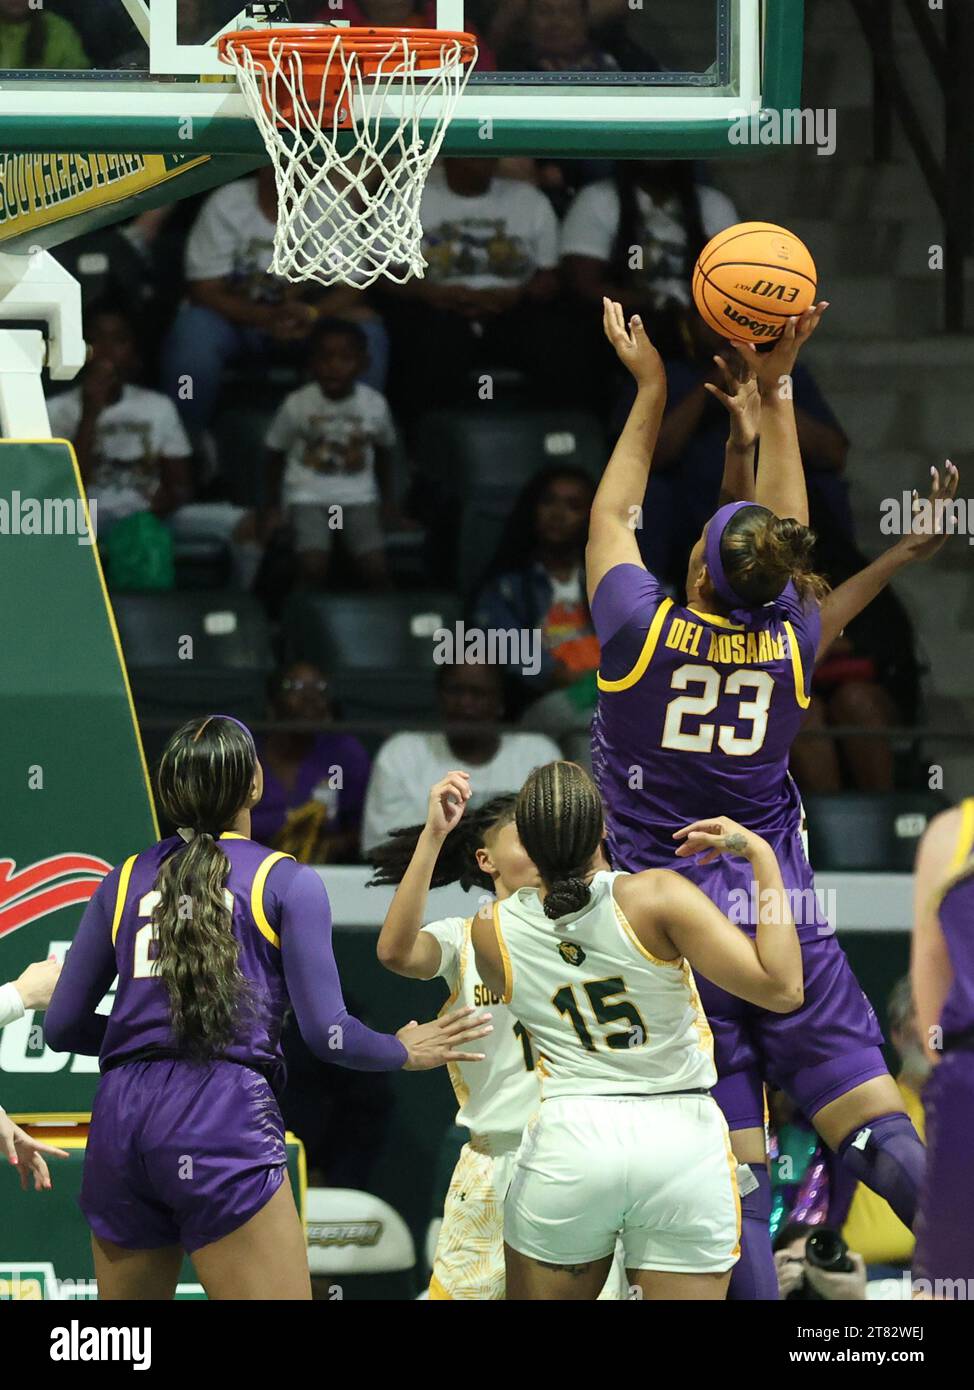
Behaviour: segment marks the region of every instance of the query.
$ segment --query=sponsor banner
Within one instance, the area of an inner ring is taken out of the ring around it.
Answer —
[[[4,813],[0,827],[0,983],[16,978],[29,962],[66,953],[87,901],[112,866],[157,838],[148,781],[114,622],[95,547],[78,545],[76,536],[57,531],[0,533],[0,590],[4,595],[4,657],[0,665],[0,784],[4,789]],[[0,1104],[10,1113],[89,1112],[97,1075],[97,1059],[53,1052],[43,1039],[44,1014],[31,1012],[0,1032]],[[25,495],[76,502],[83,492],[72,448],[64,442],[22,443],[0,442],[0,498],[17,488]]]

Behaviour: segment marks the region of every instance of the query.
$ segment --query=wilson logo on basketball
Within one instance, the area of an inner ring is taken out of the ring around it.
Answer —
[[[16,872],[14,859],[0,857],[0,938],[49,914],[66,907],[87,902],[112,866],[99,857],[75,852],[68,852],[40,860]]]

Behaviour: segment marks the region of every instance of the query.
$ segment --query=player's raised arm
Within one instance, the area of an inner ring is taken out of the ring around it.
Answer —
[[[749,364],[742,358],[737,359],[740,366],[719,355],[713,358],[723,375],[724,389],[711,382],[704,382],[704,388],[725,407],[729,416],[729,433],[725,453],[725,461],[718,506],[732,502],[755,501],[755,460],[761,424],[761,396],[756,377]]]
[[[682,875],[665,870],[651,871],[623,880],[619,900],[635,931],[662,931],[693,968],[731,994],[772,1012],[787,1013],[799,1008],[803,1001],[803,972],[801,950],[777,859],[765,840],[725,816],[696,822],[676,832],[678,858],[700,854],[702,865],[725,853],[748,859],[753,871],[753,887],[758,909],[754,941],[726,917],[696,885]]]
[[[431,788],[427,817],[409,864],[397,888],[381,929],[377,944],[377,958],[388,970],[403,976],[428,980],[435,977],[441,965],[441,946],[435,935],[421,930],[429,891],[438,859],[446,838],[459,822],[471,794],[469,773],[454,770]],[[374,882],[383,882],[380,845],[378,856],[373,859],[379,872]]]
[[[932,482],[926,513],[914,490],[910,526],[918,529],[909,531],[876,560],[827,595],[821,606],[821,633],[817,655],[821,656],[855,617],[882,591],[898,572],[911,564],[932,559],[957,527],[952,505],[960,478],[956,467],[949,459],[945,466],[945,480],[942,486],[939,469],[931,468]]]
[[[808,526],[808,501],[792,392],[792,375],[799,351],[814,333],[829,305],[824,302],[811,308],[799,318],[789,319],[780,338],[771,352],[760,353],[753,344],[740,342],[736,345],[744,360],[755,374],[761,396],[761,445],[755,495],[755,500],[781,517],[792,517]]]
[[[643,502],[666,401],[666,380],[662,360],[647,335],[641,319],[636,315],[626,324],[620,304],[605,299],[604,304],[604,330],[618,356],[637,382],[637,394],[626,424],[604,472],[592,506],[586,556],[587,591],[590,603],[604,574],[618,564],[643,565],[634,532]]]

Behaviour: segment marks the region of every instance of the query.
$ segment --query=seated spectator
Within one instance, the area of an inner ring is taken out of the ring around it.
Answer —
[[[73,441],[88,499],[97,504],[93,519],[101,540],[119,520],[147,511],[164,518],[191,499],[191,447],[173,403],[167,396],[135,384],[140,372],[140,354],[133,322],[124,310],[105,305],[94,310],[88,319],[89,360],[83,371],[80,385],[49,400],[48,409],[52,435]]]
[[[724,466],[728,413],[707,389],[707,384],[726,385],[713,356],[719,352],[728,358],[728,345],[691,309],[674,308],[658,326],[668,380],[668,398],[645,502],[645,524],[637,535],[646,564],[668,584],[678,589],[685,577],[688,554],[717,503]],[[847,486],[842,476],[848,451],[848,439],[819,390],[809,369],[800,362],[793,371],[794,402],[813,522],[832,532],[852,529]],[[631,383],[627,383],[618,399],[617,413],[624,419],[632,400]]]
[[[304,721],[318,726],[318,732],[274,731],[258,739],[258,753],[264,773],[264,795],[252,813],[253,839],[294,855],[301,862],[314,864],[355,862],[371,759],[356,737],[329,731],[333,717],[327,676],[311,662],[298,661],[276,673],[270,685],[269,717],[284,722]]]
[[[895,756],[891,740],[873,735],[830,737],[829,726],[853,726],[872,731],[916,722],[919,706],[919,670],[913,626],[908,613],[895,591],[888,586],[856,617],[820,659],[813,676],[811,702],[802,729],[809,737],[799,736],[792,750],[791,771],[803,794],[832,793],[847,789],[872,792],[890,792],[895,786]],[[869,561],[848,537],[833,528],[819,531],[815,555],[815,567],[835,588],[865,567]]]
[[[91,65],[77,31],[67,19],[37,5],[35,0],[0,0],[0,69],[88,70]]]
[[[562,741],[572,737],[572,748],[564,747],[567,755],[586,763],[589,756],[589,728],[597,696],[595,677],[599,661],[599,648],[587,602],[584,569],[584,554],[595,484],[581,469],[554,466],[539,473],[527,485],[516,502],[503,539],[474,607],[474,621],[479,628],[540,631],[542,644],[541,667],[537,675],[524,675],[518,666],[509,673],[522,686],[524,699],[531,701],[522,718],[522,725]]]
[[[496,177],[497,160],[490,158],[446,159],[431,175],[422,198],[423,252],[428,265],[426,277],[383,289],[393,348],[389,391],[398,415],[478,399],[475,372],[496,367],[517,368],[533,386],[535,404],[567,398],[562,373],[565,354],[553,325],[551,302],[557,294],[558,231],[555,213],[545,196],[528,182]]]
[[[528,21],[532,0],[467,0],[467,4],[473,16],[483,23],[489,40],[497,50],[506,49],[515,42],[518,33]],[[595,30],[599,30],[624,18],[629,10],[629,0],[586,0],[585,6],[587,23]]]
[[[389,583],[382,525],[397,519],[391,492],[391,453],[397,438],[386,399],[360,379],[367,363],[368,344],[360,325],[336,319],[319,322],[309,346],[309,366],[313,381],[285,398],[268,430],[269,470],[268,494],[274,507],[279,499],[288,522],[297,556],[299,580],[306,585],[323,586],[329,577],[334,547],[340,545],[359,578],[371,588],[385,588]]]
[[[885,1200],[861,1182],[855,1189],[842,1233],[848,1245],[862,1254],[872,1279],[910,1267],[915,1243],[913,1233],[899,1219]],[[925,1119],[921,1093],[931,1069],[918,1034],[910,978],[904,977],[899,980],[891,993],[887,1008],[890,1042],[900,1058],[900,1070],[895,1077],[902,1098],[902,1108],[912,1122],[921,1139],[925,1141]]]
[[[501,68],[506,71],[575,72],[600,72],[619,71],[620,65],[616,57],[604,49],[592,30],[589,0],[533,0],[517,31],[500,53]]]
[[[501,722],[505,714],[502,671],[494,665],[456,664],[438,668],[438,715],[450,732],[402,732],[391,737],[381,747],[374,762],[367,792],[362,834],[362,853],[366,853],[397,829],[425,821],[429,787],[453,768],[470,772],[474,805],[500,794],[519,790],[530,769],[562,757],[557,744],[542,735],[519,732],[495,732],[482,726]]]
[[[165,389],[177,403],[189,431],[197,435],[208,427],[215,411],[225,366],[244,358],[261,367],[269,360],[294,361],[299,358],[317,320],[328,315],[357,322],[370,343],[368,379],[381,386],[386,352],[385,330],[360,293],[347,285],[326,289],[310,281],[295,286],[269,273],[279,204],[273,170],[267,165],[255,176],[226,185],[208,196],[187,242],[185,264],[188,294],[164,346],[162,369]]]
[[[580,190],[566,216],[562,231],[561,253],[569,285],[584,303],[599,307],[604,296],[623,303],[627,314],[640,313],[652,324],[654,314],[672,302],[690,306],[692,271],[701,250],[714,235],[739,221],[737,210],[726,194],[698,180],[693,163],[678,160],[648,161],[617,162],[613,178],[590,184]]]

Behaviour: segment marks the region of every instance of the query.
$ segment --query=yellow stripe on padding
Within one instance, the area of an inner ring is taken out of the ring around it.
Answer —
[[[629,674],[617,680],[606,680],[599,673],[597,680],[599,690],[607,692],[618,692],[633,687],[645,673],[655,651],[664,621],[673,606],[673,599],[666,598],[661,603],[650,626],[641,652],[635,666]]]
[[[115,943],[125,905],[128,887],[132,871],[138,855],[131,855],[123,864],[119,875],[113,919],[111,936],[113,947]]]
[[[805,690],[805,681],[800,651],[791,621],[785,620],[783,624],[785,630],[788,635],[797,702],[800,708],[807,709],[810,704],[810,694],[806,695]]]
[[[266,879],[272,867],[280,860],[294,858],[294,856],[277,851],[268,855],[260,864],[253,879],[251,894],[251,908],[254,921],[258,929],[271,945],[278,949],[280,948],[280,939],[271,926],[264,911],[263,894]]]
[[[961,804],[961,818],[958,836],[950,866],[950,874],[957,873],[966,862],[974,849],[974,797],[964,800]]]

